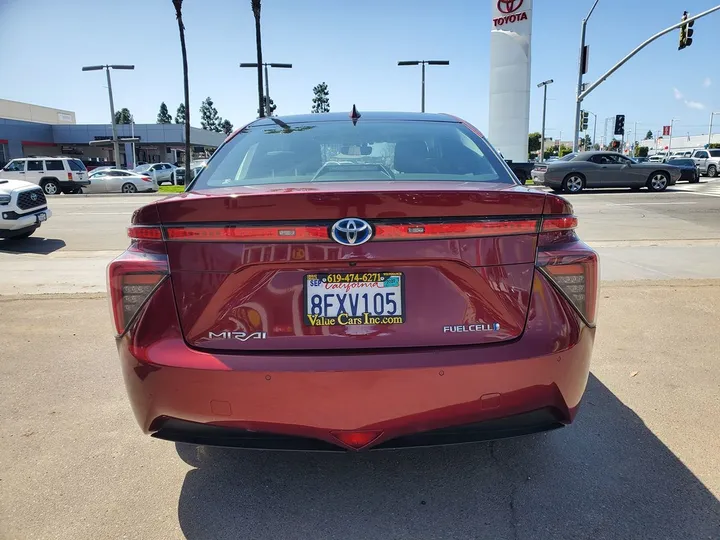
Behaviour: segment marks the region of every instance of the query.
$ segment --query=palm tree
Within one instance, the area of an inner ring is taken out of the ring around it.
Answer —
[[[178,25],[180,37],[183,66],[184,100],[185,110],[185,178],[186,184],[190,179],[190,167],[191,155],[190,132],[190,117],[189,94],[189,84],[187,54],[184,31],[185,29],[182,19],[182,4],[183,0],[172,0],[175,9]]]
[[[265,106],[263,96],[263,73],[262,56],[261,33],[260,21],[261,7],[261,0],[251,0],[251,5],[255,20],[256,45],[257,53],[258,86],[259,112],[260,117],[265,117]]]

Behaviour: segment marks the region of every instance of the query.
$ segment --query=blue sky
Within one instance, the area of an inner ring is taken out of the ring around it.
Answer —
[[[420,110],[420,67],[397,67],[397,60],[448,59],[450,67],[428,67],[426,109],[431,112],[449,112],[465,118],[483,130],[487,130],[490,17],[492,0],[363,0],[264,0],[262,13],[264,61],[294,63],[293,70],[272,70],[270,92],[281,114],[310,112],[313,85],[323,81],[329,84],[331,111],[349,111],[355,102],[360,110]],[[161,100],[167,103],[172,115],[182,100],[182,69],[178,32],[171,0],[71,0],[0,0],[0,97],[76,111],[78,123],[107,123],[108,105],[103,72],[81,73],[80,66],[107,63],[136,64],[135,72],[113,72],[115,108],[129,107],[138,122],[154,122]],[[584,106],[598,115],[598,138],[604,129],[604,118],[625,113],[627,130],[637,121],[641,137],[676,118],[674,135],[707,133],[710,111],[720,111],[720,75],[717,71],[717,28],[720,23],[720,12],[696,22],[693,46],[678,52],[676,31],[649,46],[589,96]],[[199,103],[210,95],[220,114],[238,126],[256,117],[257,101],[255,71],[237,66],[255,59],[254,23],[249,0],[186,0],[184,9],[189,59],[192,125],[199,126]],[[567,140],[573,123],[580,22],[593,0],[534,0],[532,82],[553,78],[555,82],[549,89],[547,135]],[[588,26],[588,42],[591,47],[590,70],[585,81],[593,81],[644,39],[679,20],[684,8],[695,14],[717,5],[717,0],[656,1],[601,0]],[[530,131],[541,129],[542,92],[533,85]]]

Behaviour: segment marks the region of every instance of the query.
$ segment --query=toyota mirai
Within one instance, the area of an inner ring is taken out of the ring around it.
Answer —
[[[460,443],[533,433],[572,423],[587,383],[594,337],[598,291],[598,256],[577,237],[572,205],[558,195],[522,187],[498,153],[478,130],[456,117],[441,114],[361,113],[354,107],[352,113],[260,118],[229,136],[184,193],[151,203],[135,211],[129,228],[130,248],[108,266],[108,287],[122,371],[134,414],[143,431],[161,439],[199,444],[269,449],[358,450]]]

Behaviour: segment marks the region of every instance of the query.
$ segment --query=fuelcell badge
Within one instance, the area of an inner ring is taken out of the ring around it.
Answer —
[[[453,333],[476,332],[496,332],[500,330],[500,324],[496,322],[491,324],[477,324],[465,325],[443,326],[443,333]]]

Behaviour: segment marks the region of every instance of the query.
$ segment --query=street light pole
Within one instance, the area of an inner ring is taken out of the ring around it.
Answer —
[[[587,16],[582,20],[581,27],[581,37],[579,57],[578,79],[576,99],[575,126],[573,130],[574,135],[573,146],[573,152],[579,151],[579,130],[582,99],[580,97],[583,91],[583,77],[587,63],[586,54],[586,43],[585,45],[587,23],[597,5],[599,0],[595,0],[593,5]]]
[[[283,63],[261,63],[264,68],[265,84],[265,99],[263,109],[266,116],[272,116],[272,113],[270,101],[269,86],[268,67],[275,68],[285,68],[289,69],[293,67],[293,64]],[[245,68],[258,68],[258,63],[241,63],[238,67]]]
[[[669,138],[668,149],[667,153],[666,158],[670,155],[670,152],[672,148],[673,126],[675,119],[673,119],[675,118],[671,119],[670,131]]]
[[[119,156],[119,143],[117,135],[117,129],[115,119],[115,113],[112,90],[110,73],[110,69],[130,70],[134,70],[134,65],[97,65],[93,66],[86,66],[82,67],[82,71],[95,71],[105,69],[106,73],[108,88],[109,100],[111,116],[112,136],[115,167],[119,167],[120,163]]]
[[[402,66],[421,65],[422,69],[421,70],[422,73],[421,78],[421,112],[425,112],[425,65],[449,65],[449,61],[443,60],[422,60],[420,61],[399,61],[397,66]]]
[[[542,83],[537,84],[538,88],[543,88],[543,105],[542,126],[541,141],[540,158],[540,162],[544,162],[545,140],[546,114],[547,94],[547,87],[554,82],[552,79],[541,82]]]

